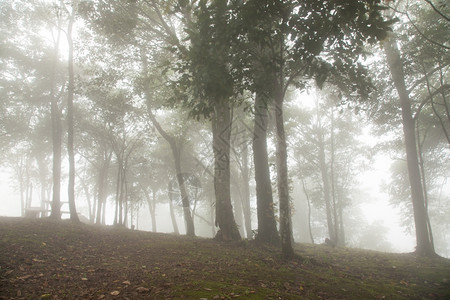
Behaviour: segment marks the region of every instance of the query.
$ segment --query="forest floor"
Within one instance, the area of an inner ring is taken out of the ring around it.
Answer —
[[[158,234],[120,228],[74,224],[69,221],[34,220],[2,217],[0,221],[0,299],[232,299],[236,298],[245,299],[450,299],[450,261],[442,258],[429,259],[416,257],[412,254],[389,254],[372,251],[314,245],[299,244],[295,246],[298,258],[286,261],[282,260],[278,249],[260,245],[252,241],[225,243],[210,239],[190,238],[166,234]]]

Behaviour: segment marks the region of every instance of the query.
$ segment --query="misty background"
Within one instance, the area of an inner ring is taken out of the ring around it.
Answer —
[[[245,51],[237,50],[224,64],[231,75],[217,74],[223,61],[219,58],[223,40],[205,41],[196,53],[195,46],[202,36],[202,26],[195,27],[190,18],[203,20],[201,13],[217,14],[214,5],[195,10],[189,1],[142,1],[76,1],[70,5],[59,1],[1,1],[0,6],[1,65],[0,74],[1,119],[0,124],[0,216],[25,216],[26,212],[39,211],[35,216],[50,216],[54,199],[55,136],[61,138],[60,195],[62,218],[70,218],[70,189],[72,177],[77,216],[84,222],[123,226],[140,230],[186,234],[185,199],[189,198],[189,209],[197,236],[213,237],[217,234],[215,176],[217,155],[211,124],[210,104],[195,100],[210,95],[211,86],[225,94],[218,86],[231,79],[234,83],[228,96],[231,109],[230,119],[223,129],[230,132],[229,146],[230,196],[234,217],[241,237],[253,239],[258,233],[258,215],[253,144],[259,137],[254,131],[255,103],[267,82],[253,82],[248,74],[254,59]],[[400,107],[382,41],[363,44],[350,64],[367,70],[345,80],[319,69],[293,77],[293,84],[287,85],[283,106],[292,230],[295,242],[321,244],[333,234],[340,239],[338,245],[389,252],[415,252],[416,240]],[[400,1],[386,18],[397,19],[391,23],[406,69],[404,77],[410,96],[423,189],[435,251],[441,256],[450,257],[449,111],[449,70],[448,35],[449,23],[436,17],[436,10],[448,15],[449,5],[431,6],[424,1]],[[278,192],[277,154],[278,150],[276,115],[278,107],[267,104],[267,154],[273,198],[273,213],[279,228],[280,214]],[[301,59],[295,55],[295,36],[291,32],[286,45],[294,54],[285,61],[287,66]],[[315,58],[331,65],[334,45]],[[181,174],[187,189],[187,196],[183,196],[175,174]],[[177,147],[180,171],[174,169],[173,144]],[[230,9],[230,20],[239,17],[240,10]],[[246,38],[240,35],[237,44],[249,47]],[[368,90],[351,89],[353,83]],[[208,26],[209,30],[221,28],[216,24]]]

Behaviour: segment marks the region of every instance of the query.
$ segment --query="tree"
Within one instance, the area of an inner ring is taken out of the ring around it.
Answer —
[[[75,199],[75,169],[74,146],[74,127],[73,112],[74,92],[75,86],[74,63],[74,48],[72,35],[73,33],[73,26],[75,19],[77,1],[71,1],[71,6],[68,18],[67,38],[68,44],[68,90],[67,113],[68,139],[67,145],[68,149],[69,165],[69,174],[68,197],[70,212],[70,219],[75,222],[79,222],[79,218],[76,210]]]
[[[278,244],[280,239],[277,229],[274,213],[274,207],[268,157],[267,142],[267,131],[269,119],[268,116],[269,112],[268,108],[271,104],[265,93],[257,92],[255,98],[254,127],[253,147],[257,204],[258,226],[258,233],[256,237],[258,240],[272,244]]]
[[[11,119],[20,117],[30,113],[27,117],[28,121],[24,122],[12,130],[8,128],[8,132],[17,134],[15,138],[26,137],[19,134],[24,127],[34,127],[35,120],[46,116],[41,109],[47,104],[52,117],[53,173],[53,188],[52,217],[59,219],[61,217],[60,208],[61,162],[61,144],[62,132],[60,100],[64,94],[66,75],[62,70],[59,54],[59,44],[62,32],[61,27],[63,20],[61,9],[57,4],[52,6],[47,3],[38,3],[33,1],[30,5],[9,2],[2,6],[2,12],[7,11],[5,21],[10,23],[11,27],[17,29],[8,39],[9,43],[5,49],[6,58],[9,63],[7,69],[14,70],[11,74],[18,76],[14,81],[26,83],[20,87],[22,91],[16,90],[9,80],[5,81],[6,91],[15,97],[6,97],[18,102],[9,107],[12,113],[15,107],[29,101],[31,105],[26,109],[22,106],[22,113],[9,115]],[[53,39],[44,39],[42,35],[43,30],[53,35]],[[43,186],[41,192],[42,201],[45,201],[43,194]],[[29,111],[29,109],[36,110],[39,114]],[[5,125],[17,123],[9,121]]]
[[[181,196],[183,206],[183,210],[186,228],[186,234],[189,236],[195,236],[195,229],[190,204],[189,196],[184,182],[185,178],[183,177],[182,164],[182,146],[184,138],[183,136],[179,137],[178,138],[168,133],[161,125],[153,112],[153,108],[155,100],[153,94],[150,90],[151,86],[152,80],[149,73],[148,60],[142,48],[141,50],[142,72],[142,78],[144,78],[145,83],[143,87],[143,93],[145,96],[148,117],[158,132],[168,143],[172,152],[174,164],[175,174]]]
[[[184,84],[190,87],[193,96],[192,101],[188,103],[193,115],[206,117],[211,119],[212,124],[214,159],[214,184],[216,199],[216,224],[220,229],[215,237],[221,240],[237,240],[241,238],[234,219],[230,189],[230,142],[232,122],[232,104],[230,100],[234,93],[233,85],[234,80],[228,68],[232,53],[230,47],[229,40],[232,36],[229,26],[230,22],[227,1],[221,0],[208,4],[204,1],[200,2],[194,13],[194,21],[188,24],[188,38],[191,43],[187,51],[180,49],[184,65],[180,69],[181,73],[187,74],[181,79],[187,79]]]
[[[304,192],[316,207],[325,208],[326,222],[330,239],[335,245],[345,246],[344,215],[344,209],[349,205],[350,192],[354,189],[358,171],[365,160],[368,152],[360,143],[357,138],[360,134],[360,127],[363,122],[362,117],[355,115],[353,111],[342,109],[339,97],[339,91],[331,86],[325,86],[322,91],[317,91],[314,106],[302,108],[297,111],[292,108],[290,110],[290,132],[294,137],[291,142],[294,153],[294,158],[298,166],[297,174],[302,182]]]
[[[401,113],[405,147],[412,202],[413,206],[417,245],[416,252],[419,255],[423,255],[430,256],[435,254],[434,248],[432,243],[431,234],[431,228],[427,222],[428,216],[425,204],[423,187],[419,164],[419,160],[416,146],[417,144],[415,130],[415,124],[412,113],[410,96],[405,81],[405,76],[403,68],[403,61],[394,36],[390,34],[383,44],[384,50],[393,82],[398,94]]]
[[[275,107],[275,117],[277,136],[277,179],[280,207],[280,230],[282,249],[285,257],[293,256],[288,179],[286,141],[283,114],[283,104],[288,87],[295,83],[300,88],[303,84],[302,79],[313,76],[321,88],[326,79],[337,82],[343,87],[347,86],[347,90],[365,92],[367,85],[363,85],[366,74],[363,67],[357,63],[358,57],[363,54],[363,46],[365,42],[373,42],[378,38],[383,38],[388,25],[380,17],[379,1],[350,1],[338,2],[309,1],[298,3],[294,2],[248,1],[243,6],[242,13],[246,40],[248,44],[245,49],[250,58],[246,60],[250,71],[250,82],[254,82],[261,70],[252,66],[254,61],[261,58],[251,49],[256,45],[265,53],[269,53],[269,59],[263,60],[269,63],[268,71],[263,81],[266,86],[264,90],[269,96]]]

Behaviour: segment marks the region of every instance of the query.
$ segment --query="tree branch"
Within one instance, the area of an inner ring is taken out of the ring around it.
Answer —
[[[423,0],[426,2],[432,7],[434,11],[444,18],[446,20],[450,22],[450,18],[445,15],[439,10],[438,10],[430,0]]]

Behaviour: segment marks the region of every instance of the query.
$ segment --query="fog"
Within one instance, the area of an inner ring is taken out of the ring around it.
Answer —
[[[450,139],[449,66],[448,23],[435,22],[433,15],[436,11],[423,3],[413,3],[415,26],[398,11],[411,9],[402,1],[394,11],[359,6],[361,18],[344,13],[345,9],[294,4],[277,9],[250,2],[227,3],[223,9],[211,2],[202,7],[194,1],[183,1],[171,7],[144,1],[113,1],[106,6],[94,1],[66,3],[55,1],[5,1],[0,4],[0,167],[0,216],[67,219],[100,225],[123,226],[131,229],[232,240],[257,238],[270,244],[281,240],[283,252],[288,255],[291,241],[392,252],[415,252],[450,257]],[[429,32],[416,32],[417,28],[432,28]]]

